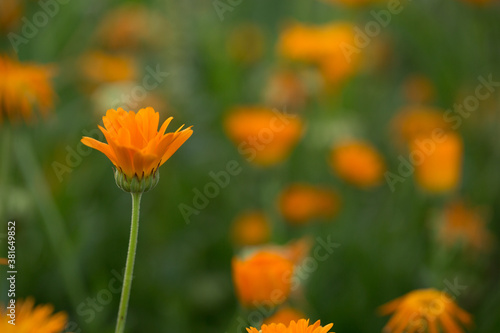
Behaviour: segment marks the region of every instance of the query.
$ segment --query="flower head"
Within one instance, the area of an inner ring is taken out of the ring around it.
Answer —
[[[22,118],[26,121],[32,120],[33,114],[33,110],[35,105],[44,117],[53,106],[55,94],[50,80],[54,73],[54,67],[29,63],[21,63],[15,60],[10,59],[6,56],[0,55],[0,73],[2,73],[2,78],[0,81],[0,122],[6,115],[9,119],[14,121]]]
[[[374,147],[368,143],[360,141],[350,141],[334,147],[331,153],[331,165],[338,176],[348,182],[363,188],[372,187],[379,184],[386,168],[384,160]]]
[[[253,327],[247,329],[247,333],[329,333],[331,328],[332,328],[333,324],[329,324],[325,326],[321,326],[319,319],[315,324],[309,325],[309,320],[301,319],[297,321],[291,321],[289,325],[280,324],[276,324],[262,325],[261,329],[259,330]]]
[[[493,236],[488,230],[484,219],[481,213],[478,209],[471,208],[461,201],[451,202],[445,209],[444,218],[439,229],[439,239],[447,246],[453,246],[458,243],[463,242],[465,248],[477,251],[485,251],[490,250],[493,242]]]
[[[270,225],[268,219],[265,214],[259,211],[254,211],[250,212],[247,212],[238,216],[233,223],[232,228],[232,238],[235,244],[242,246],[246,246],[262,244],[268,241],[270,236]]]
[[[442,331],[446,333],[460,333],[464,332],[458,323],[469,326],[472,322],[471,316],[455,304],[451,297],[447,293],[433,289],[422,289],[413,291],[384,305],[379,308],[379,312],[383,315],[394,314],[384,328],[384,332],[392,333],[411,332],[425,332],[436,333]]]
[[[238,107],[231,112],[225,120],[225,128],[228,135],[238,147],[238,150],[243,153],[248,160],[260,166],[268,166],[276,164],[282,161],[286,158],[301,136],[303,128],[303,123],[297,116],[281,113],[265,107]]]
[[[339,208],[339,198],[336,193],[326,188],[317,187],[309,184],[296,183],[291,185],[282,192],[279,199],[279,207],[282,214],[287,220],[294,224],[303,224],[311,220],[319,218],[328,218],[334,216]]]
[[[82,73],[89,83],[94,84],[125,81],[132,81],[136,79],[138,75],[136,60],[130,56],[124,55],[107,53],[100,51],[91,51],[93,52],[88,52],[81,57],[80,62]]]
[[[437,140],[430,136],[424,136],[416,138],[410,145],[411,155],[415,156],[415,178],[420,187],[429,192],[434,193],[442,193],[454,190],[458,185],[461,178],[462,169],[463,143],[461,137],[456,133],[450,132],[445,134]]]
[[[116,168],[118,176],[125,182],[129,182],[135,180],[140,182],[151,176],[155,178],[159,167],[169,159],[192,134],[191,127],[181,130],[182,126],[175,132],[164,133],[173,118],[168,118],[158,131],[159,119],[159,113],[154,111],[150,106],[137,112],[131,111],[127,112],[120,108],[118,110],[110,109],[103,118],[104,127],[98,126],[106,138],[107,144],[101,142],[89,137],[83,137],[81,141],[86,145],[102,152],[109,158]]]
[[[248,308],[270,303],[276,306],[284,302],[290,293],[291,289],[292,276],[294,267],[294,262],[282,254],[277,251],[267,250],[262,250],[254,253],[243,259],[235,257],[232,262],[233,279],[239,301],[244,306]]]
[[[0,306],[0,314],[2,318],[0,321],[0,332],[5,333],[57,333],[61,332],[65,329],[67,322],[67,315],[61,312],[53,314],[53,306],[48,304],[35,306],[33,298],[29,298],[23,301],[18,301],[15,303],[16,309],[16,324],[12,325],[8,323],[8,318],[9,309],[3,306]]]
[[[264,324],[270,325],[271,324],[280,324],[289,325],[291,321],[295,321],[297,322],[301,319],[305,317],[304,313],[288,306],[286,306],[281,308],[277,311],[271,316],[267,318],[264,322]]]
[[[351,76],[359,67],[361,57],[359,52],[345,51],[346,45],[355,45],[355,35],[353,31],[353,24],[345,22],[336,22],[319,26],[315,26],[296,23],[289,25],[281,34],[278,46],[278,51],[282,56],[291,60],[309,63],[316,65],[321,71],[326,82],[331,83],[337,83]]]

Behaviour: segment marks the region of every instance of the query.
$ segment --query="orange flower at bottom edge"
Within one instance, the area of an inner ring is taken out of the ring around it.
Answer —
[[[290,307],[287,306],[280,309],[271,316],[264,321],[264,324],[270,325],[271,324],[280,324],[289,325],[291,321],[296,321],[296,322],[305,317],[304,313]]]
[[[329,333],[333,325],[332,323],[322,327],[319,320],[313,324],[309,326],[309,320],[303,319],[296,321],[298,322],[293,321],[287,326],[283,324],[278,324],[262,325],[261,329],[259,330],[253,327],[247,329],[247,333]]]
[[[35,302],[32,298],[28,298],[25,300],[16,302],[16,308],[15,325],[9,324],[10,317],[8,315],[10,310],[3,306],[0,306],[0,312],[2,319],[0,322],[0,332],[5,333],[58,333],[63,331],[67,323],[67,317],[65,313],[61,312],[53,314],[53,306],[48,304],[35,306]]]
[[[396,333],[400,333],[404,331],[413,332],[424,332],[437,333],[441,331],[445,333],[460,333],[464,332],[457,322],[465,325],[469,325],[473,322],[470,315],[455,304],[452,299],[447,293],[433,289],[423,289],[413,291],[384,305],[379,308],[379,312],[383,315],[394,314],[384,328],[384,332]]]
[[[158,131],[159,119],[159,114],[150,107],[138,110],[137,114],[133,111],[126,112],[121,108],[108,110],[106,114],[102,119],[105,128],[98,126],[103,133],[108,144],[103,143],[92,138],[84,137],[80,140],[86,145],[98,150],[105,154],[120,172],[130,179],[136,177],[140,180],[156,173],[159,167],[169,159],[192,134],[191,126],[181,131],[182,126],[175,132],[165,133],[167,127],[173,118],[168,118]]]
[[[262,304],[275,306],[284,302],[290,293],[291,289],[291,283],[294,267],[294,263],[284,255],[274,251],[258,251],[244,259],[235,257],[232,261],[232,267],[233,279],[237,295],[239,300],[242,305],[248,308],[254,307]]]
[[[10,59],[6,56],[0,54],[0,72],[2,76],[0,83],[0,123],[5,115],[12,121],[21,118],[25,121],[30,121],[33,117],[33,110],[36,105],[42,116],[46,116],[54,105],[55,93],[52,84],[50,81],[55,71],[53,66],[47,65],[41,65],[33,63],[23,63]]]
[[[337,194],[329,189],[301,183],[297,183],[291,185],[282,192],[279,199],[279,204],[280,210],[284,217],[293,224],[303,224],[313,219],[320,218],[326,218],[333,217],[337,212],[339,208],[339,199]]]
[[[373,187],[379,184],[386,169],[385,163],[382,157],[374,147],[368,143],[360,141],[352,141],[337,146],[332,150],[330,159],[332,167],[339,177],[350,183],[363,188]]]

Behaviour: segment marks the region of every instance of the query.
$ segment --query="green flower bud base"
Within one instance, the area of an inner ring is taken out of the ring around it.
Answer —
[[[141,180],[136,173],[133,178],[128,177],[122,172],[118,169],[116,169],[114,174],[116,183],[119,188],[126,192],[133,193],[143,193],[148,191],[154,188],[158,184],[160,177],[159,170],[154,171],[151,175],[147,176],[142,175]]]

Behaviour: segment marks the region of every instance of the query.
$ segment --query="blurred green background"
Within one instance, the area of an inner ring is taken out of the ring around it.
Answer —
[[[497,3],[481,6],[458,0],[426,0],[402,2],[404,8],[374,40],[387,42],[388,51],[381,64],[370,66],[349,78],[336,93],[309,99],[301,115],[307,122],[307,131],[287,160],[272,168],[258,168],[246,162],[224,132],[223,120],[228,110],[237,105],[263,104],[263,90],[270,74],[284,64],[275,51],[280,32],[288,21],[316,24],[347,20],[360,27],[374,18],[369,11],[385,9],[386,3],[356,8],[319,1],[291,0],[285,1],[243,0],[220,17],[212,1],[88,1],[72,0],[60,5],[58,12],[15,54],[5,31],[0,44],[2,52],[23,61],[54,64],[58,70],[53,83],[58,97],[53,114],[30,125],[2,123],[2,197],[1,225],[13,218],[17,223],[18,296],[34,296],[38,303],[50,303],[69,314],[73,332],[113,332],[120,294],[114,292],[108,304],[92,305],[92,301],[124,267],[130,227],[130,196],[116,187],[110,162],[101,153],[93,151],[68,157],[78,150],[80,137],[95,129],[106,109],[117,106],[110,102],[116,84],[88,82],[80,58],[89,51],[109,49],[97,36],[113,11],[131,3],[144,6],[151,14],[146,26],[134,27],[148,31],[147,41],[125,54],[136,60],[138,85],[152,67],[170,74],[132,110],[151,105],[161,114],[161,121],[173,114],[172,129],[184,124],[194,126],[194,134],[160,170],[161,180],[156,188],[143,196],[138,249],[127,324],[127,332],[225,332],[238,308],[231,276],[231,257],[237,252],[228,234],[234,216],[248,209],[264,209],[272,218],[272,240],[281,244],[304,234],[328,236],[341,245],[304,283],[306,303],[297,305],[311,318],[334,323],[335,332],[380,332],[389,318],[378,316],[375,308],[412,290],[430,287],[443,290],[455,279],[467,287],[457,298],[457,304],[474,315],[475,332],[494,333],[500,331],[500,253],[497,247],[477,257],[459,249],[443,252],[433,237],[432,219],[450,197],[460,197],[487,210],[488,228],[497,238],[500,234],[500,139],[500,95],[496,92],[465,120],[459,130],[464,140],[464,167],[460,187],[448,195],[431,195],[420,190],[411,178],[397,185],[393,193],[385,182],[372,190],[360,190],[334,176],[327,162],[331,141],[349,125],[378,148],[392,171],[397,170],[399,152],[390,133],[391,119],[406,103],[402,88],[406,78],[414,74],[424,75],[435,85],[435,106],[446,110],[474,91],[479,75],[500,80],[500,8]],[[300,227],[288,225],[279,214],[275,200],[286,185],[299,180],[334,188],[342,200],[341,212],[329,223],[313,223]],[[208,172],[224,170],[228,161],[237,159],[243,170],[187,224],[178,207],[181,202],[192,206],[193,189],[200,189],[211,180]],[[251,61],[242,61],[231,55],[229,41],[240,25],[251,23],[260,29],[262,38],[254,45],[250,38],[243,53],[250,53],[261,47],[263,52]],[[37,1],[26,1],[23,15],[29,19],[42,8]],[[0,301],[7,302],[5,278],[0,279]],[[54,161],[70,168],[58,176],[54,168]],[[21,31],[23,22],[8,31]]]

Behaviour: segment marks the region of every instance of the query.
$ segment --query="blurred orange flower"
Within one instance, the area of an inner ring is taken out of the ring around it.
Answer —
[[[109,109],[103,119],[104,127],[98,126],[105,136],[108,144],[103,143],[89,137],[84,137],[80,140],[86,145],[98,150],[105,154],[120,172],[124,174],[130,179],[136,177],[140,180],[156,173],[159,167],[169,159],[177,150],[193,133],[190,127],[181,131],[182,126],[175,132],[164,134],[173,117],[166,119],[158,132],[159,118],[159,113],[150,107],[138,110],[137,114],[133,111],[126,112],[121,107],[117,110]]]
[[[0,54],[0,73],[2,73],[2,78],[0,81],[0,122],[6,116],[12,121],[16,121],[21,117],[24,121],[28,121],[32,120],[34,107],[37,107],[43,116],[47,115],[54,104],[55,94],[52,84],[50,81],[55,71],[53,66],[30,63],[21,63],[16,60],[10,59],[6,56]]]
[[[54,309],[53,306],[48,304],[35,306],[33,298],[28,298],[23,301],[16,301],[15,321],[15,325],[9,324],[9,310],[4,306],[0,306],[0,314],[2,318],[0,321],[0,332],[5,333],[56,333],[63,332],[67,323],[67,316],[65,313],[61,312],[53,314]]]
[[[460,182],[462,169],[463,145],[462,138],[456,133],[450,132],[444,134],[444,138],[437,141],[431,137],[423,136],[415,139],[410,145],[411,154],[419,154],[419,160],[415,159],[415,178],[418,184],[424,189],[430,192],[439,193],[450,191],[455,189]],[[430,143],[427,147],[420,142],[426,142]]]
[[[234,60],[240,63],[247,64],[255,63],[257,61],[262,57],[264,50],[264,40],[265,36],[260,26],[254,23],[246,22],[245,23],[241,23],[232,29],[227,40],[226,46],[229,56]]]
[[[122,81],[134,81],[138,75],[137,65],[135,60],[131,56],[107,53],[100,51],[92,51],[83,55],[80,61],[81,70],[86,79],[93,84],[97,84]]]
[[[256,245],[266,243],[270,237],[270,227],[268,219],[263,212],[257,211],[251,211],[243,214],[237,217],[233,223],[231,232],[233,241],[236,244],[240,246]]]
[[[433,83],[426,77],[422,75],[413,75],[405,79],[403,86],[404,94],[408,102],[414,104],[426,104],[430,103],[434,100],[435,96],[435,89]]]
[[[329,324],[325,326],[321,326],[320,321],[315,322],[313,325],[309,325],[309,320],[303,319],[298,320],[300,321],[293,321],[289,323],[289,325],[280,324],[276,324],[262,325],[260,330],[252,327],[247,329],[247,333],[329,333],[331,328],[332,328],[333,324]]]
[[[301,319],[305,317],[305,314],[300,311],[297,310],[287,306],[283,307],[277,311],[271,316],[264,321],[264,324],[270,325],[271,324],[283,324],[287,326],[289,325],[291,321],[293,321],[297,322]]]
[[[0,265],[7,265],[8,263],[8,259],[6,258],[0,258]]]
[[[366,188],[375,186],[379,184],[386,169],[385,163],[382,157],[371,144],[361,141],[351,141],[339,145],[333,148],[330,158],[332,168],[336,172],[338,176],[346,181],[362,188]]]
[[[445,209],[443,221],[439,229],[439,239],[447,246],[453,246],[458,243],[462,242],[467,249],[471,249],[478,252],[491,250],[493,242],[493,237],[486,227],[486,223],[480,211],[469,207],[462,201],[451,202]]]
[[[303,129],[303,122],[297,116],[279,112],[266,107],[236,107],[227,116],[224,123],[226,132],[231,139],[238,147],[238,151],[249,161],[261,166],[268,166],[276,164],[284,160],[290,153],[292,149],[301,137]]]
[[[294,263],[283,255],[276,251],[268,251],[262,250],[254,253],[243,259],[235,257],[232,261],[232,266],[233,280],[238,298],[241,304],[245,307],[255,307],[261,305],[272,306],[276,306],[287,300],[291,290],[291,280],[294,268]]]
[[[326,188],[318,187],[312,185],[301,183],[297,183],[291,185],[282,192],[279,198],[279,207],[282,214],[287,220],[294,224],[303,224],[311,220],[319,218],[328,218],[332,217],[338,212],[340,203],[338,195],[334,192]]]
[[[452,299],[447,293],[433,289],[422,289],[413,291],[384,305],[379,308],[379,312],[383,315],[387,315],[394,313],[390,320],[384,328],[384,332],[392,332],[397,333],[405,331],[410,332],[431,332],[436,333],[441,331],[449,333],[459,333],[464,332],[457,322],[469,326],[472,322],[471,316],[455,304]]]
[[[356,46],[355,39],[354,27],[351,23],[343,22],[337,22],[319,26],[312,26],[296,23],[287,26],[280,36],[278,44],[278,52],[283,56],[291,60],[309,62],[318,65],[326,81],[330,83],[338,83],[352,75],[358,70],[361,58],[361,53],[348,51],[352,48]]]
[[[279,71],[272,74],[264,90],[264,99],[268,105],[278,108],[286,107],[295,110],[301,110],[305,105],[307,97],[307,93],[305,85],[301,80],[297,74],[291,71]]]
[[[429,136],[433,134],[433,132],[437,130],[446,131],[450,130],[450,124],[445,121],[443,114],[440,110],[432,107],[420,106],[409,106],[402,109],[395,117],[392,125],[397,136],[398,141],[403,143],[408,144],[418,137],[421,136]]]
[[[24,11],[24,2],[20,0],[2,0],[0,15],[0,31],[6,32],[14,29],[14,26],[18,25],[20,21],[22,15]]]
[[[155,33],[161,31],[163,39],[166,31],[161,16],[157,15],[142,4],[136,3],[129,3],[109,12],[103,19],[97,30],[98,39],[108,48],[114,50],[136,50],[147,45],[155,43]]]

